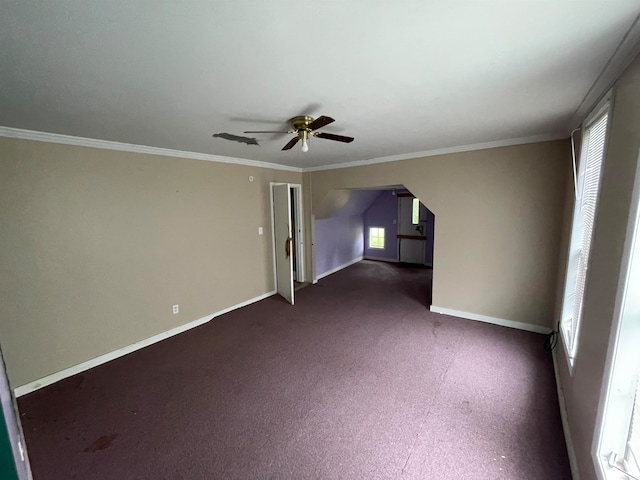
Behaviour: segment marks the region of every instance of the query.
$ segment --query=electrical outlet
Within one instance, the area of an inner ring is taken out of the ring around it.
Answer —
[[[179,305],[175,304],[177,305],[173,305],[173,314],[178,314],[179,312]]]
[[[263,227],[259,227],[258,230],[259,235],[263,235]]]

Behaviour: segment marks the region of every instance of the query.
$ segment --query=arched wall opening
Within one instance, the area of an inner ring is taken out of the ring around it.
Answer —
[[[402,185],[372,187],[364,189],[342,189],[329,191],[318,208],[314,224],[315,270],[317,278],[322,278],[361,260],[387,262],[390,268],[403,268],[415,275],[415,283],[406,287],[411,295],[428,309],[432,302],[435,214]]]
[[[436,216],[433,277],[434,281],[432,310],[469,318],[486,318],[531,326],[543,331],[553,326],[561,232],[566,192],[571,172],[571,150],[568,141],[563,140],[447,154],[334,169],[320,169],[302,174],[308,197],[308,212],[321,220],[324,200],[330,190],[366,189],[382,185],[404,185],[422,201]]]

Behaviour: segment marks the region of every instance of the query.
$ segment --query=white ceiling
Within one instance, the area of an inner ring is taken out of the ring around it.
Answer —
[[[515,138],[567,136],[574,114],[640,11],[640,0],[438,1],[227,1],[35,0],[0,0],[0,125],[10,127],[306,167],[342,163]],[[261,146],[241,144],[210,136],[221,131],[241,136],[244,130],[286,130],[286,119],[301,114],[332,116],[337,121],[322,130],[356,137],[351,145],[313,138],[308,154],[298,150],[280,151],[291,136],[255,135]]]

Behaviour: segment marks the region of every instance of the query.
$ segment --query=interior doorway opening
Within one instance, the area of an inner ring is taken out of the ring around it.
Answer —
[[[398,203],[398,219],[396,236],[398,244],[398,262],[403,263],[433,267],[433,257],[435,222],[435,215],[416,197],[406,189],[397,193]]]
[[[277,293],[293,306],[295,301],[294,294],[296,288],[305,284],[306,278],[304,255],[303,215],[302,188],[300,184],[293,184],[272,182],[270,186],[272,230],[273,259],[274,263],[274,281]]]
[[[314,209],[316,216],[313,227],[313,244],[316,273],[316,280],[322,278],[363,259],[390,263],[399,268],[415,270],[421,286],[419,295],[414,292],[410,295],[419,299],[428,308],[432,303],[432,273],[434,258],[435,214],[403,185],[394,185],[357,189],[332,190],[326,197],[323,204]]]

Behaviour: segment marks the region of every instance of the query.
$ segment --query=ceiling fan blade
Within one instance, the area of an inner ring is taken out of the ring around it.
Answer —
[[[320,116],[308,125],[308,128],[312,130],[316,130],[325,126],[335,121],[333,118],[326,116]]]
[[[348,143],[352,142],[355,139],[352,137],[342,136],[329,133],[317,132],[319,133],[314,133],[315,138],[316,137],[321,138]]]
[[[300,137],[296,136],[283,147],[282,150],[288,150],[290,149],[298,142],[299,138]]]
[[[284,134],[291,133],[288,131],[251,131],[245,131],[242,133],[280,133]]]

